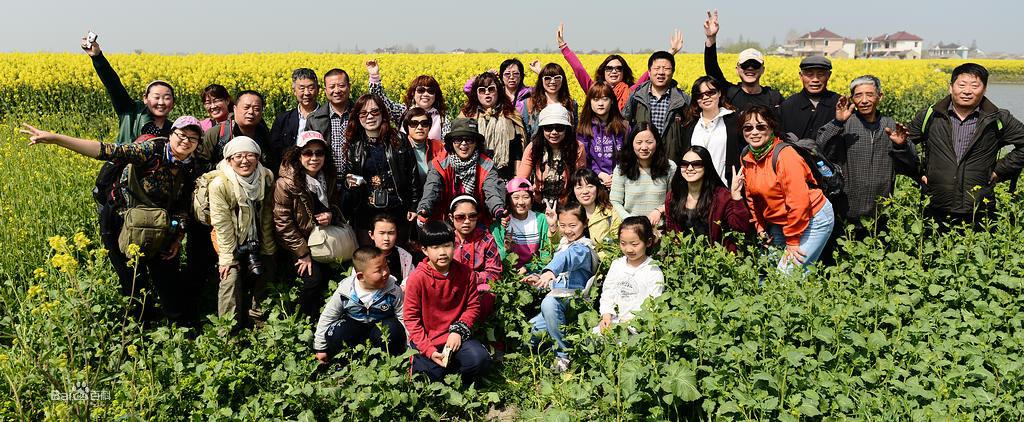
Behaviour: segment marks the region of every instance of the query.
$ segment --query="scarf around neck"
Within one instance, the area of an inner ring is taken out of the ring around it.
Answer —
[[[225,159],[218,164],[217,168],[225,177],[229,181],[229,185],[236,194],[238,203],[237,216],[240,232],[247,234],[246,241],[259,232],[256,221],[258,206],[264,199],[267,185],[273,180],[273,174],[258,162],[255,171],[250,175],[245,177],[238,175]],[[249,221],[242,221],[243,208],[250,208]],[[242,225],[248,226],[248,230],[242,229]]]
[[[519,134],[526,133],[522,123],[506,117],[501,112],[500,105],[488,110],[478,109],[477,114],[477,120],[479,131],[484,137],[487,149],[493,151],[493,160],[496,167],[505,167],[510,164],[509,148],[510,142]]]
[[[476,168],[479,161],[480,152],[475,150],[474,154],[464,161],[454,153],[450,154],[445,160],[447,165],[451,166],[454,170],[456,177],[461,184],[463,188],[464,193],[470,195],[475,196],[476,178],[477,175]]]
[[[756,161],[760,161],[768,152],[772,150],[775,144],[776,138],[773,136],[770,140],[758,148],[752,147],[754,146],[749,146],[749,149],[755,160]]]

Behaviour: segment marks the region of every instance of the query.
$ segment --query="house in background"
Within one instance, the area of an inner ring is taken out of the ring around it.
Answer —
[[[800,57],[819,55],[836,58],[854,58],[856,53],[856,42],[841,36],[824,28],[819,29],[819,30],[807,33],[795,40],[791,40],[788,44],[794,44],[797,46],[786,53]]]
[[[862,57],[869,58],[919,59],[923,57],[923,39],[920,37],[905,31],[901,31],[891,34],[885,34],[871,38],[866,39],[864,43],[864,48],[862,52]]]
[[[962,59],[966,59],[974,57],[983,57],[987,55],[976,47],[972,48],[956,43],[944,43],[940,41],[940,42],[927,50],[926,58],[941,58]]]

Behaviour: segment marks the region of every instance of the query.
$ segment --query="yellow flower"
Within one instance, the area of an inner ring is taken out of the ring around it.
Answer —
[[[41,286],[37,285],[31,285],[28,290],[26,300],[30,300],[37,296],[44,294],[44,290]]]
[[[82,232],[76,232],[73,237],[73,242],[79,250],[84,250],[92,243],[90,239]]]
[[[137,353],[137,348],[134,344],[129,344],[126,348],[127,354],[132,357],[136,357]]]
[[[67,251],[68,247],[67,238],[63,236],[53,236],[48,239],[49,244],[53,250],[59,253],[63,253]]]
[[[33,278],[37,279],[41,279],[46,278],[48,274],[46,272],[43,268],[36,268],[33,272]]]
[[[9,360],[9,356],[6,354],[0,354],[0,364],[6,364]]]
[[[77,271],[78,265],[78,261],[70,255],[62,253],[51,258],[51,264],[52,266],[69,275],[73,275]]]

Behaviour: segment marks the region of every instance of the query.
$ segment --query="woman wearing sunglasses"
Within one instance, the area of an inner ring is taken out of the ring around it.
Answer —
[[[450,131],[450,122],[447,116],[447,109],[441,89],[438,82],[434,77],[427,75],[419,75],[410,82],[403,99],[402,103],[392,101],[387,95],[381,81],[379,63],[375,60],[368,60],[365,65],[369,75],[368,88],[370,94],[376,95],[382,99],[391,116],[392,121],[401,122],[408,108],[416,106],[426,110],[432,121],[432,125],[430,129],[430,139],[440,139]]]
[[[741,157],[748,206],[754,218],[755,228],[760,239],[785,249],[778,265],[779,269],[786,271],[796,266],[807,267],[818,260],[831,234],[834,224],[833,207],[820,189],[814,188],[815,180],[805,161],[793,147],[786,147],[776,135],[777,121],[769,108],[755,104],[740,115],[741,128],[748,147]],[[778,160],[773,158],[776,148]]]
[[[540,71],[531,96],[527,101],[522,117],[526,128],[527,137],[532,139],[538,132],[539,118],[538,114],[549,104],[559,104],[570,112],[570,123],[574,128],[578,123],[578,104],[571,98],[567,84],[566,75],[563,68],[559,65],[554,63],[549,63]]]
[[[569,112],[560,103],[548,104],[538,115],[539,129],[527,147],[522,160],[517,168],[516,177],[531,179],[534,186],[534,208],[553,212],[558,204],[564,204],[570,191],[568,187],[569,178],[577,169],[586,167],[586,149],[576,138]]]
[[[342,215],[338,205],[338,194],[336,186],[337,173],[333,161],[331,150],[319,132],[307,131],[300,133],[296,144],[285,152],[274,194],[274,223],[279,243],[292,253],[295,260],[295,270],[302,283],[299,295],[300,310],[315,322],[329,281],[338,275],[330,266],[313,261],[307,241],[315,226],[324,226],[341,223]]]
[[[485,147],[481,152],[492,158],[496,173],[506,180],[511,179],[518,163],[522,158],[524,143],[527,138],[522,118],[517,114],[498,77],[493,73],[485,72],[474,79],[467,101],[459,116],[476,120],[478,133],[484,137]]]
[[[649,74],[646,72],[635,82],[633,72],[624,58],[617,54],[608,55],[596,69],[593,80],[577,56],[569,47],[563,38],[564,32],[564,25],[560,22],[556,35],[556,39],[558,46],[584,92],[588,91],[595,81],[599,84],[606,84],[612,87],[617,103],[617,107],[621,111],[627,102],[632,91],[649,79]],[[683,41],[681,31],[675,30],[671,39],[669,52],[674,55],[682,49]]]
[[[429,112],[419,106],[413,106],[406,111],[402,119],[402,130],[406,133],[416,159],[418,176],[420,181],[425,181],[433,160],[439,157],[443,160],[447,154],[444,145],[444,141],[439,138],[433,138],[429,135],[433,132],[434,122]]]
[[[346,189],[343,193],[343,210],[349,212],[360,245],[372,245],[369,235],[373,225],[372,220],[375,215],[386,212],[398,223],[398,245],[405,246],[409,238],[409,224],[414,218],[422,184],[418,179],[416,160],[409,144],[403,140],[391,124],[390,117],[381,98],[372,94],[364,94],[353,104],[353,111],[357,118],[350,120],[346,132],[346,140],[342,145],[344,184]]]
[[[669,158],[678,163],[682,155],[691,146],[700,146],[706,148],[711,155],[713,167],[717,173],[724,186],[731,186],[732,178],[731,169],[740,167],[740,152],[745,145],[738,121],[739,117],[732,106],[725,100],[722,83],[708,76],[702,76],[696,80],[692,86],[688,120],[682,130],[682,143],[677,156]]]
[[[743,177],[736,166],[732,168],[731,186],[727,189],[717,174],[710,151],[706,148],[694,145],[687,148],[678,163],[679,171],[674,174],[671,184],[671,189],[662,210],[665,216],[665,227],[667,231],[683,231],[697,235],[705,236],[709,242],[722,244],[731,252],[735,252],[737,247],[734,239],[723,236],[726,231],[744,234],[750,230],[750,214],[743,197]]]

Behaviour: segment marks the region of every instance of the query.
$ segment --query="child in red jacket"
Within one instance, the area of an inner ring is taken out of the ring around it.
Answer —
[[[476,277],[471,269],[453,259],[454,243],[454,231],[445,222],[431,221],[424,226],[420,233],[420,240],[427,258],[417,266],[406,282],[404,313],[404,321],[411,342],[420,353],[412,357],[412,370],[416,373],[424,373],[434,381],[441,381],[446,374],[459,373],[467,383],[474,381],[490,366],[491,360],[487,351],[479,341],[470,339],[471,329],[480,314],[480,301]]]

